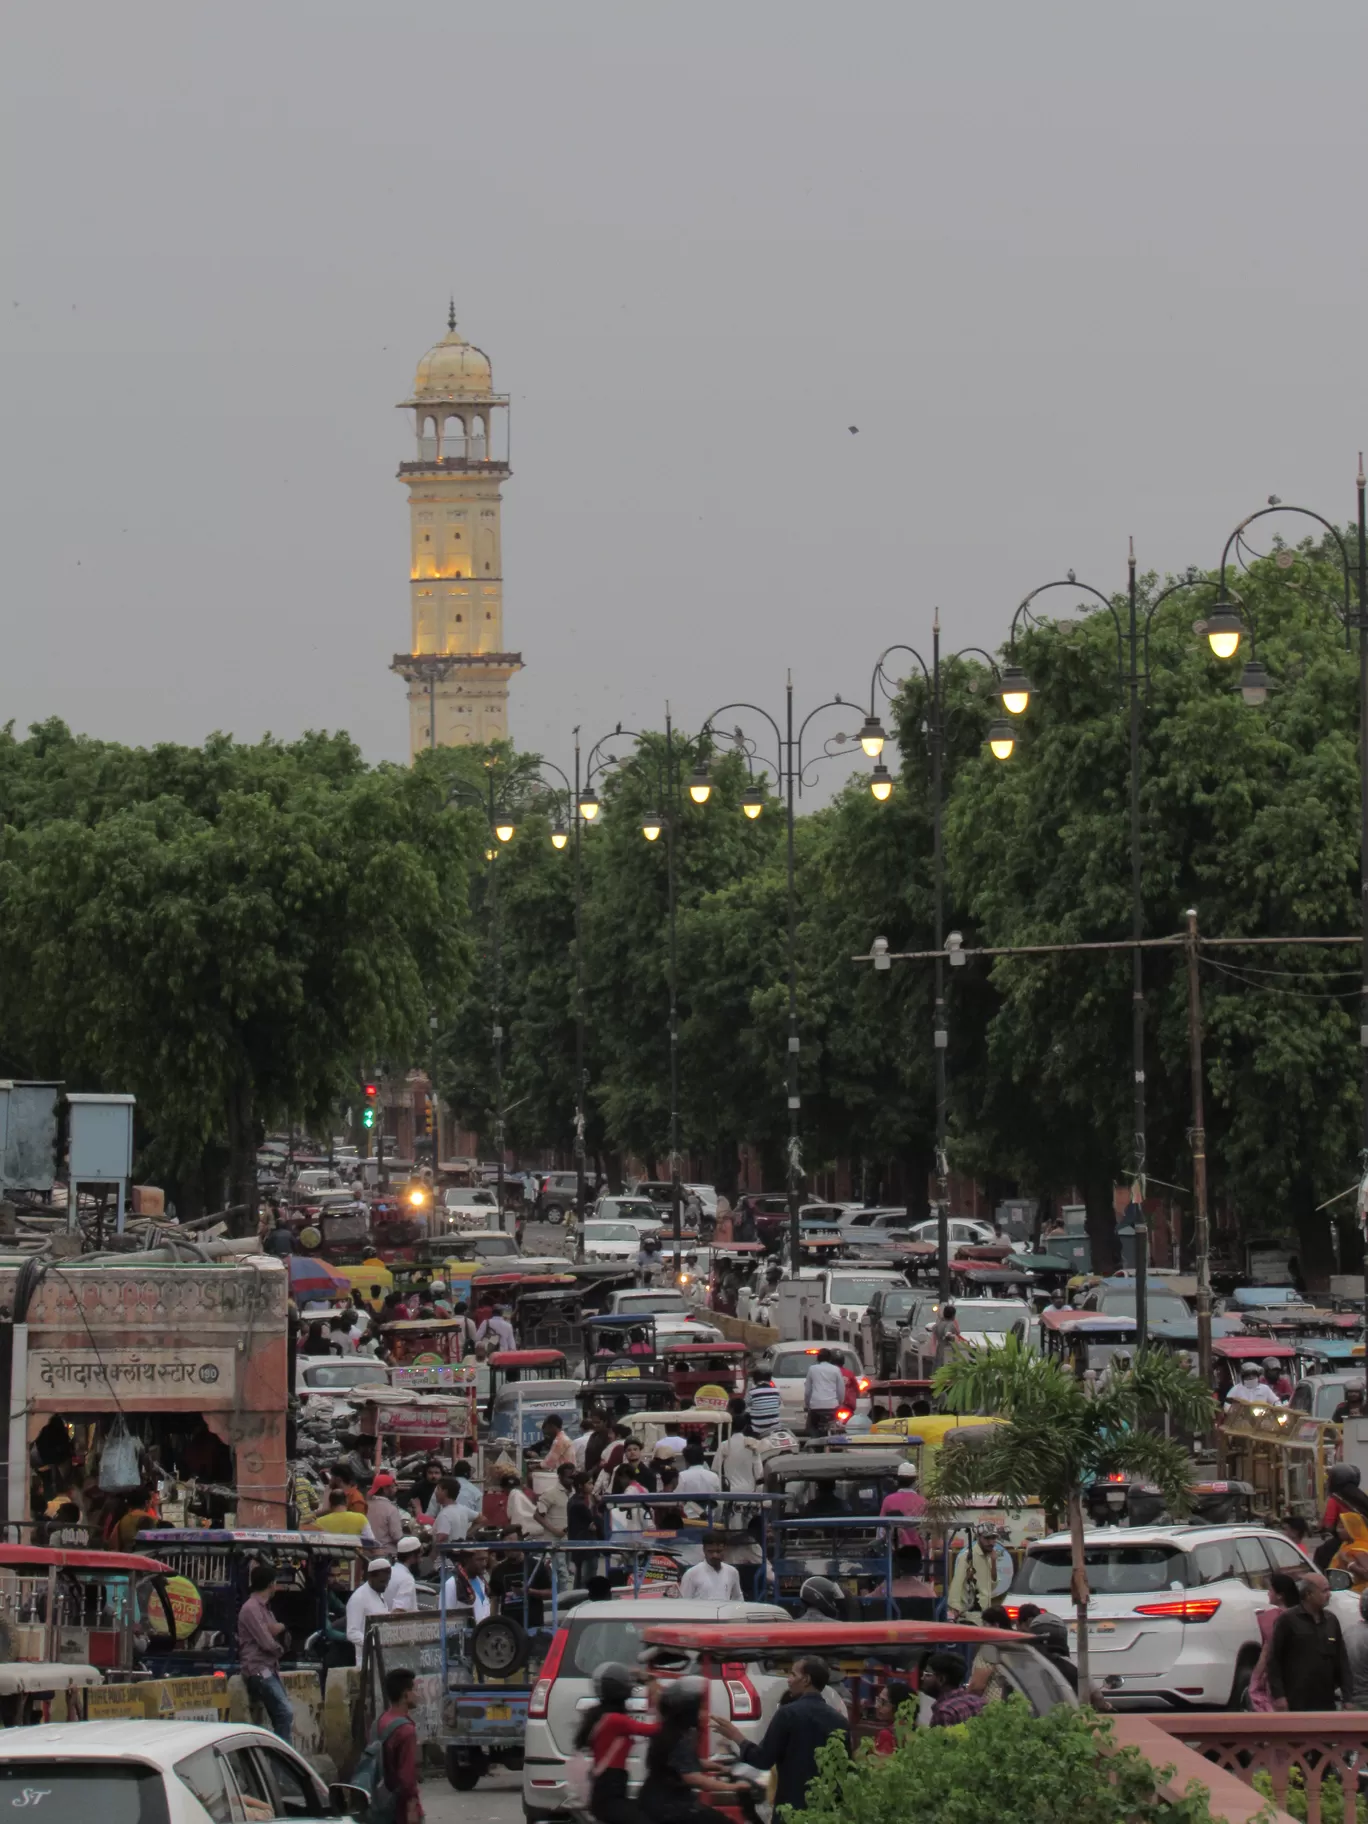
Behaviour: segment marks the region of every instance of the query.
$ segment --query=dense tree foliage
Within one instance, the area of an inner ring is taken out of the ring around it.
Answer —
[[[0,736],[0,899],[7,939],[0,957],[0,1048],[8,1074],[61,1077],[74,1087],[135,1093],[148,1164],[180,1189],[183,1208],[222,1194],[222,1166],[234,1201],[253,1200],[255,1150],[262,1124],[305,1119],[327,1131],[362,1071],[384,1058],[407,1058],[426,1038],[431,1008],[451,1010],[468,965],[463,919],[448,914],[463,901],[469,844],[422,774],[368,766],[341,736],[242,746],[217,736],[196,751],[164,745],[139,751],[81,739],[51,722],[23,741]]]

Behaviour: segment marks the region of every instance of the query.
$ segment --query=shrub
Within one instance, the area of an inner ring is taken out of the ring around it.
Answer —
[[[1041,1824],[1215,1824],[1206,1790],[1194,1784],[1183,1798],[1171,1802],[1158,1790],[1171,1769],[1156,1769],[1134,1747],[1113,1747],[1108,1721],[1089,1710],[1062,1706],[1037,1719],[1022,1700],[1014,1697],[990,1706],[969,1724],[922,1731],[901,1720],[895,1753],[880,1758],[866,1745],[851,1760],[839,1735],[818,1751],[819,1774],[810,1786],[802,1824]]]

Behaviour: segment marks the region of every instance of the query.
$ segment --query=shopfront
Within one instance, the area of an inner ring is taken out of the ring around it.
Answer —
[[[18,1271],[0,1266],[0,1303],[8,1320],[0,1344],[10,1374],[6,1518],[12,1523],[41,1520],[68,1484],[87,1489],[98,1483],[101,1457],[115,1435],[132,1438],[146,1472],[226,1488],[237,1527],[276,1528],[286,1525],[287,1279],[282,1263],[273,1257],[252,1256],[219,1263],[181,1264],[49,1262],[17,1313]],[[70,1440],[70,1459],[63,1459],[62,1428]]]

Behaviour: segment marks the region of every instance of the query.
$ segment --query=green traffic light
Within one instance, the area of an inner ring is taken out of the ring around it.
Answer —
[[[375,1114],[373,1109],[368,1108],[363,1112],[362,1121],[363,1128],[368,1129],[374,1128]]]

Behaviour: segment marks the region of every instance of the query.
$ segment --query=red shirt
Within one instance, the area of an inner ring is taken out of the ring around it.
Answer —
[[[847,1367],[842,1366],[841,1370],[843,1378],[844,1390],[844,1406],[853,1413],[856,1409],[859,1396],[859,1381],[857,1376]]]
[[[382,1752],[384,1781],[397,1796],[399,1824],[413,1824],[424,1816],[419,1793],[419,1766],[417,1729],[409,1715],[388,1708],[377,1721],[377,1734],[383,1734],[390,1723],[400,1719],[402,1725],[393,1731],[385,1742]]]
[[[614,1712],[602,1716],[591,1733],[589,1745],[594,1761],[595,1776],[611,1769],[626,1769],[633,1738],[652,1736],[659,1725],[652,1719]]]

